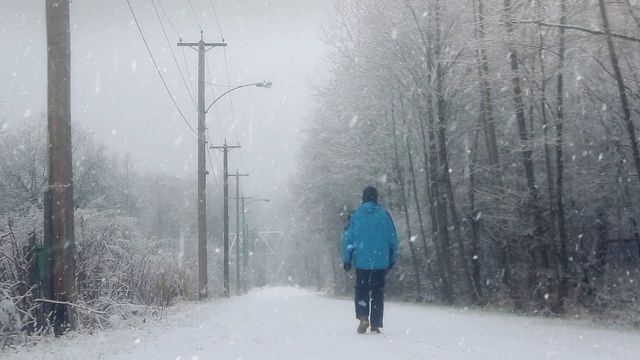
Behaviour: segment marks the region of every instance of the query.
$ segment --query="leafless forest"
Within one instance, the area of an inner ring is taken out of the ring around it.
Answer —
[[[408,299],[453,304],[487,304],[525,312],[578,313],[585,311],[619,321],[636,321],[640,249],[638,218],[640,159],[637,140],[639,74],[640,9],[636,1],[575,0],[523,1],[516,0],[404,1],[341,1],[323,37],[332,51],[323,68],[330,80],[315,87],[315,107],[310,112],[294,191],[297,202],[294,238],[305,257],[290,256],[305,281],[322,287],[332,283],[338,293],[350,286],[339,261],[341,231],[363,188],[370,184],[380,187],[383,203],[392,213],[401,237],[401,263],[388,280],[391,293]]]

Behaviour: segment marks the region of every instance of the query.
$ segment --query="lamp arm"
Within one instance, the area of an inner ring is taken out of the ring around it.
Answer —
[[[263,83],[253,83],[251,84],[247,84],[238,86],[231,89],[225,92],[220,95],[206,108],[205,113],[206,114],[213,105],[224,96],[229,93],[233,91],[244,87],[253,86],[257,86]]]

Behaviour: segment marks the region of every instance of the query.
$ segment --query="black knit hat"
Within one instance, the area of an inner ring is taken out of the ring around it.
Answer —
[[[363,192],[362,199],[363,203],[368,202],[377,203],[378,199],[378,192],[376,188],[371,186],[370,186],[366,188],[365,188]]]

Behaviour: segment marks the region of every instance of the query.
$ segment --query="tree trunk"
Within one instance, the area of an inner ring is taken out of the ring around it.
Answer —
[[[484,0],[477,0],[477,16],[475,20],[476,28],[476,36],[478,39],[479,48],[478,53],[478,67],[480,82],[482,89],[481,93],[482,113],[486,145],[489,158],[490,167],[489,168],[497,200],[496,202],[501,202],[505,195],[502,177],[495,125],[491,87],[489,80],[489,65],[484,42],[486,35],[485,26],[486,20],[484,6]],[[509,290],[510,295],[515,304],[519,304],[519,296],[512,279],[514,270],[513,249],[512,245],[510,241],[510,237],[507,233],[508,226],[505,220],[501,218],[499,229],[503,229],[503,233],[496,234],[498,238],[502,239],[501,247],[503,252],[504,262],[503,268],[504,272],[504,280],[505,284]],[[498,206],[500,212],[502,207]]]
[[[613,42],[607,14],[606,7],[604,0],[599,0],[599,5],[604,29],[607,39],[607,44],[614,73],[617,82],[619,95],[629,138],[631,144],[631,148],[636,169],[636,173],[640,176],[640,153],[638,146],[637,139],[635,135],[635,128],[631,116],[631,112],[621,71]]]
[[[513,38],[514,29],[511,10],[512,6],[510,0],[504,0],[504,8],[507,36],[507,40],[510,53],[511,79],[513,95],[513,99],[520,140],[520,145],[528,192],[529,202],[529,207],[528,211],[533,215],[533,220],[535,229],[533,234],[523,236],[523,243],[528,251],[532,251],[532,259],[534,272],[537,265],[537,252],[540,247],[536,244],[531,244],[527,239],[531,237],[535,242],[540,234],[541,226],[541,219],[538,201],[538,193],[536,185],[533,161],[533,154],[526,125],[522,95],[521,80],[519,73],[519,64],[516,46]],[[510,291],[516,307],[521,307],[520,298],[512,284]],[[549,255],[547,254],[540,254],[542,262]]]
[[[447,212],[447,199],[446,194],[441,187],[441,181],[442,175],[439,169],[440,165],[437,156],[438,156],[436,132],[436,109],[437,105],[433,95],[433,75],[436,70],[433,63],[438,61],[434,58],[432,49],[434,45],[430,37],[433,32],[428,32],[427,42],[428,42],[426,59],[427,73],[427,85],[428,89],[427,98],[427,121],[428,145],[429,149],[427,154],[428,158],[431,194],[431,198],[434,203],[432,210],[435,214],[436,223],[433,228],[436,232],[436,236],[438,242],[440,265],[440,269],[443,285],[443,300],[447,303],[454,303],[454,298],[452,280],[452,272],[451,261],[449,252],[450,245]]]
[[[401,109],[403,116],[403,122],[406,132],[406,138],[405,142],[407,150],[407,154],[409,162],[409,168],[411,172],[413,190],[414,194],[414,199],[418,215],[419,226],[425,249],[424,250],[427,262],[426,275],[431,281],[434,290],[438,289],[431,267],[431,259],[432,257],[427,246],[426,235],[426,231],[424,227],[422,212],[422,208],[419,197],[417,186],[417,177],[415,173],[415,168],[413,162],[413,157],[411,149],[411,143],[409,135],[410,131],[406,119],[404,109],[404,102],[400,97]]]
[[[455,239],[460,255],[460,261],[462,265],[464,281],[467,293],[469,294],[471,303],[476,303],[478,299],[477,292],[473,285],[469,268],[465,247],[462,238],[459,216],[456,206],[449,170],[446,129],[447,123],[447,102],[445,98],[444,90],[445,74],[440,59],[442,46],[441,29],[441,10],[439,1],[435,2],[435,57],[436,61],[435,72],[436,101],[438,118],[438,155],[442,185],[440,186],[447,191],[444,193],[453,225]]]
[[[446,194],[441,188],[440,184],[437,154],[437,142],[435,132],[435,116],[433,106],[433,97],[429,91],[428,99],[429,97],[427,115],[428,125],[427,123],[428,143],[429,151],[425,155],[428,159],[430,196],[433,206],[431,210],[434,215],[435,222],[433,225],[437,242],[436,248],[439,261],[439,268],[443,289],[443,300],[447,303],[453,303],[453,290],[451,282],[451,277],[452,271],[449,253],[449,238],[446,203],[447,199]]]
[[[549,263],[543,265],[544,269],[551,267],[553,274],[542,273],[537,277],[536,292],[536,299],[542,307],[550,304],[554,312],[559,311],[558,300],[558,296],[552,297],[553,302],[548,302],[543,296],[543,294],[553,294],[557,295],[561,277],[556,255],[558,248],[556,242],[556,234],[555,227],[556,219],[554,177],[552,158],[552,153],[553,149],[549,140],[548,104],[546,91],[547,87],[547,83],[551,78],[547,79],[544,54],[545,50],[545,37],[540,24],[537,32],[539,43],[537,50],[537,60],[540,65],[539,75],[540,83],[539,87],[540,95],[539,111],[543,134],[543,149],[549,204],[549,219],[550,223],[547,235],[548,240],[541,245],[542,253],[549,254],[547,259]],[[538,16],[544,16],[543,9],[545,3],[539,3],[538,10]],[[533,100],[531,103],[530,118],[533,119],[534,109],[535,109]],[[536,74],[535,66],[536,61],[534,60],[531,67],[530,74]],[[537,88],[532,81],[531,92],[533,95]],[[532,123],[530,130],[535,131]]]
[[[429,213],[434,230],[437,223],[434,210],[435,206],[435,199],[433,196],[430,182],[429,155],[428,144],[425,126],[427,119],[425,115],[430,104],[426,98],[426,105],[423,101],[423,94],[426,90],[424,85],[429,85],[430,80],[426,80],[417,73],[412,73],[412,78],[416,86],[420,90],[415,97],[419,116],[418,122],[420,127],[420,132],[423,155],[425,175],[426,175],[426,195],[430,211]],[[431,270],[431,259],[429,255],[426,232],[423,225],[422,216],[419,215],[421,232],[425,254],[427,258],[427,267],[429,275],[434,273]],[[429,63],[431,55],[429,41],[424,31],[420,31],[420,35],[424,46],[425,63]],[[422,19],[416,12],[414,7],[407,1],[405,2],[417,27],[420,28]],[[438,246],[438,242],[434,239],[436,258],[436,268],[441,269]],[[419,213],[422,213],[417,191],[414,191],[414,196]],[[435,281],[434,275],[430,275],[432,281]],[[417,185],[414,181],[414,190]],[[435,285],[434,290],[439,289]]]
[[[426,182],[427,197],[429,209],[429,213],[432,226],[432,237],[436,256],[435,257],[435,265],[438,271],[439,286],[434,287],[434,290],[439,290],[441,298],[445,298],[445,289],[446,280],[442,278],[444,273],[443,266],[443,260],[441,257],[439,237],[433,232],[437,227],[438,222],[435,209],[436,207],[436,202],[435,195],[432,184],[433,180],[432,172],[430,164],[431,159],[429,155],[428,132],[426,122],[427,124],[427,116],[424,112],[420,112],[420,133],[421,135],[424,166],[426,175],[425,184]],[[425,248],[425,253],[428,257],[428,251],[426,247],[426,236],[424,240]],[[431,265],[428,259],[427,266],[430,270]]]
[[[405,182],[403,177],[403,173],[401,169],[397,138],[396,123],[393,101],[392,103],[392,109],[391,113],[393,129],[393,133],[395,156],[395,167],[396,175],[401,186],[402,202],[402,206],[405,217],[407,232],[407,236],[413,264],[416,284],[417,301],[421,301],[423,300],[420,275],[420,269],[415,249],[413,244],[408,206],[405,189]],[[406,141],[409,152],[410,154],[408,135]],[[404,120],[404,112],[402,115]],[[406,127],[406,120],[405,125]]]
[[[479,125],[474,132],[474,138],[473,145],[471,149],[470,159],[469,184],[469,202],[471,211],[469,216],[469,220],[471,225],[471,249],[472,275],[473,283],[478,295],[478,304],[482,305],[485,304],[484,296],[482,290],[481,272],[479,240],[479,213],[476,208],[475,191],[475,172],[477,157],[478,140],[480,129]]]
[[[569,271],[568,250],[568,241],[566,227],[565,225],[566,221],[564,210],[564,140],[563,136],[564,112],[564,77],[565,45],[565,27],[559,28],[559,44],[558,55],[559,53],[557,76],[557,85],[556,136],[555,144],[556,152],[556,202],[555,206],[559,244],[558,255],[561,268],[561,278],[559,283],[557,303],[559,307],[563,307],[564,299],[568,294],[568,275]],[[567,11],[566,0],[561,0],[561,11],[560,24],[566,25]]]

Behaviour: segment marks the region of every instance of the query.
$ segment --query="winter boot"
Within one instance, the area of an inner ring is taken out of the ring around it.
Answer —
[[[369,325],[369,321],[368,317],[364,316],[360,318],[360,323],[357,329],[357,332],[360,334],[365,334]]]
[[[373,333],[380,334],[381,332],[379,327],[375,326],[371,326],[371,328],[370,332]]]

